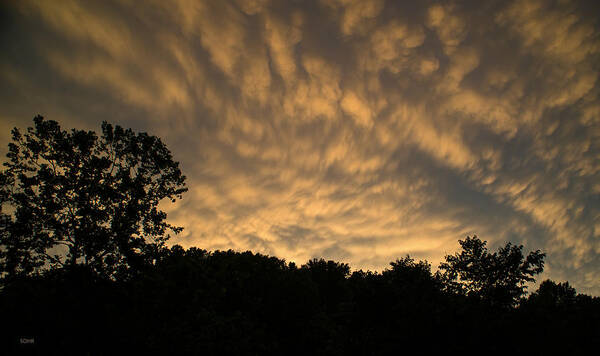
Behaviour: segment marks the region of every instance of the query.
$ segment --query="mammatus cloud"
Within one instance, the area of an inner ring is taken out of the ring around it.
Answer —
[[[581,291],[600,295],[600,149],[599,20],[593,4],[581,1],[415,2],[371,1],[201,1],[147,2],[145,8],[126,0],[94,2],[64,1],[57,5],[42,1],[23,1],[9,5],[4,12],[0,74],[2,81],[1,137],[7,140],[11,126],[26,127],[37,112],[68,127],[98,128],[103,119],[163,137],[188,177],[190,190],[182,202],[168,207],[170,220],[186,228],[172,242],[209,249],[250,249],[301,262],[316,256],[347,261],[355,268],[383,269],[389,262],[408,253],[437,264],[444,255],[457,250],[457,240],[475,232],[494,246],[509,241],[549,252],[545,277],[569,281]]]

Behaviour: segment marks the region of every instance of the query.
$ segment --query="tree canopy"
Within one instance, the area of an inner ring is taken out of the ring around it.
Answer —
[[[168,230],[176,233],[182,230],[166,222],[166,213],[157,208],[159,203],[164,197],[175,201],[186,191],[185,178],[171,154],[160,138],[103,122],[100,136],[91,131],[77,130],[65,131],[54,121],[38,116],[23,135],[17,128],[13,129],[5,170],[0,173],[0,197],[2,205],[0,252],[0,269],[8,276],[27,274],[58,266],[84,265],[105,276],[114,277],[129,270],[131,266],[148,262],[169,237]]]
[[[485,241],[480,240],[477,236],[468,237],[464,240],[459,240],[462,251],[453,255],[447,255],[444,262],[440,264],[439,268],[442,272],[442,278],[445,282],[448,289],[482,298],[484,300],[498,305],[511,306],[515,305],[526,292],[526,283],[535,281],[533,276],[543,271],[545,254],[538,250],[531,252],[526,256],[522,255],[523,245],[515,246],[509,242],[495,253],[489,253]]]

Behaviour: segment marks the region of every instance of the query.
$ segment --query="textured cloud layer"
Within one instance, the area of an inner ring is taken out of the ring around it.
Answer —
[[[116,2],[22,1],[3,6],[0,36],[1,139],[6,142],[11,126],[27,126],[38,112],[66,126],[97,129],[103,119],[164,137],[188,177],[190,190],[183,202],[167,207],[170,219],[186,228],[173,242],[202,248],[252,250],[302,262],[313,256],[349,261],[354,268],[380,269],[406,253],[436,263],[457,248],[456,240],[474,232],[494,246],[510,241],[549,253],[545,277],[569,281],[581,291],[600,295],[600,45],[598,4],[572,1],[418,2],[343,0],[303,1],[156,1],[143,4],[125,0]]]

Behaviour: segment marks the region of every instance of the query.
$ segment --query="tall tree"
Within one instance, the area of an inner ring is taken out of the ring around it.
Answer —
[[[458,240],[463,250],[459,253],[445,256],[445,262],[441,263],[439,267],[442,272],[441,276],[448,290],[476,296],[495,305],[510,307],[515,305],[526,292],[526,283],[535,281],[533,276],[543,271],[545,254],[538,250],[531,252],[525,257],[522,252],[523,245],[516,246],[508,243],[496,252],[489,254],[485,241],[480,240],[477,236],[468,237],[464,240]]]
[[[139,133],[103,122],[101,137],[90,131],[79,130],[63,131],[57,122],[38,116],[23,135],[17,128],[13,129],[5,170],[0,173],[0,197],[8,209],[3,214],[0,235],[0,268],[5,276],[29,274],[52,267],[83,265],[111,278],[153,258],[153,252],[163,247],[170,231],[177,233],[183,229],[166,223],[166,213],[158,209],[159,202],[166,197],[174,203],[186,191],[185,178],[171,154],[160,138],[143,133]]]

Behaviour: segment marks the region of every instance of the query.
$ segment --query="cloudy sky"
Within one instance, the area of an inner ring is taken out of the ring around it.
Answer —
[[[347,262],[354,269],[380,270],[406,253],[437,265],[445,255],[458,251],[457,240],[475,233],[494,249],[508,241],[548,252],[544,278],[571,282],[579,291],[600,296],[600,6],[598,1],[363,1],[359,0],[271,1],[266,0],[216,1],[39,1],[2,1],[0,21],[0,154],[5,155],[11,127],[31,127],[33,115],[41,114],[67,128],[98,130],[103,120],[162,137],[188,178],[189,191],[181,202],[166,206],[170,221],[186,229],[171,242],[208,249],[251,250],[302,263],[315,256]]]

